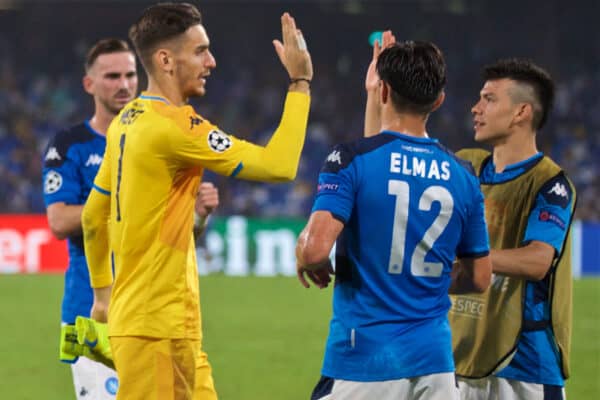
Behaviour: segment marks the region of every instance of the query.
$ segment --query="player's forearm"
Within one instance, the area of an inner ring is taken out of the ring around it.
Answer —
[[[526,246],[514,249],[491,250],[491,255],[493,272],[499,274],[536,281],[543,279],[547,273],[553,261],[555,251],[553,247],[548,244],[537,241],[533,241]]]
[[[290,91],[287,96],[282,117],[279,125],[266,147],[259,149],[257,154],[253,155],[247,154],[244,167],[238,176],[239,178],[272,182],[284,182],[293,180],[297,172],[300,157],[304,143],[310,105],[310,97],[303,93]]]
[[[381,120],[379,112],[379,108],[377,107],[376,98],[377,92],[372,90],[367,92],[367,98],[365,112],[364,137],[370,137],[380,132],[381,128]]]
[[[110,264],[109,253],[108,223],[110,211],[110,197],[92,190],[83,210],[82,217],[82,222],[84,238],[84,243],[86,258],[90,275],[91,286],[94,288],[100,288],[110,286],[113,280],[112,269]]]
[[[68,205],[62,202],[49,205],[47,211],[48,224],[54,236],[61,240],[73,236],[79,235],[82,233],[81,218],[83,207],[82,205]]]

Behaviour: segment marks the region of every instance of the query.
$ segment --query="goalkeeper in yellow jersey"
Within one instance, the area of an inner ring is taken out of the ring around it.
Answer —
[[[162,3],[148,8],[131,28],[129,34],[148,76],[148,90],[125,107],[108,128],[106,153],[82,215],[85,248],[94,296],[91,318],[107,322],[113,358],[120,381],[117,399],[216,399],[210,366],[201,345],[202,336],[197,273],[192,231],[194,202],[204,167],[220,174],[245,179],[272,182],[290,181],[295,177],[305,136],[310,102],[309,85],[313,75],[311,59],[304,40],[292,17],[286,12],[281,18],[283,40],[273,42],[275,49],[290,78],[290,85],[280,123],[265,148],[228,135],[196,112],[188,103],[189,97],[205,95],[205,83],[217,63],[209,48],[209,38],[203,26],[200,13],[194,6],[184,3]]]

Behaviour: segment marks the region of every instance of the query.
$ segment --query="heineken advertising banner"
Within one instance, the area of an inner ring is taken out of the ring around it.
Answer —
[[[295,275],[295,247],[297,238],[306,223],[306,219],[268,219],[248,218],[239,216],[224,218],[214,217],[210,223],[205,237],[197,241],[199,245],[197,249],[199,272],[202,274],[218,272],[236,276],[253,275],[263,276],[284,275],[290,276]]]

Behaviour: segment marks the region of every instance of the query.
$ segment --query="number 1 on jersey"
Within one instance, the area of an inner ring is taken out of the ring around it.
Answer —
[[[454,203],[452,196],[448,190],[441,186],[430,186],[422,194],[419,201],[419,211],[430,211],[434,201],[440,202],[440,212],[417,244],[410,258],[411,274],[415,276],[438,277],[442,275],[443,269],[443,263],[425,262],[425,256],[433,247],[436,241],[443,232],[452,216]],[[406,232],[409,217],[410,187],[406,181],[390,180],[388,184],[388,194],[396,197],[389,266],[387,271],[391,274],[401,274],[405,257]]]

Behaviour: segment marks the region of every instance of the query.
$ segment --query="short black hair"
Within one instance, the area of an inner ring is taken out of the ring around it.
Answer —
[[[502,79],[510,79],[520,84],[529,86],[532,90],[535,98],[533,106],[533,119],[532,124],[534,129],[541,129],[545,124],[554,102],[555,90],[555,86],[551,75],[545,70],[528,59],[512,58],[507,59],[502,59],[492,64],[488,65],[484,68],[483,77],[485,81],[492,81]]]
[[[443,90],[446,83],[446,66],[442,52],[436,45],[430,42],[416,41],[405,41],[393,45],[385,49],[380,55],[377,61],[377,72],[383,81],[390,85],[392,90],[391,97],[393,103],[398,111],[416,114],[429,114],[432,110],[435,102]]]
[[[169,2],[165,3],[160,3],[146,8],[141,16],[129,29],[129,37],[133,44],[142,63],[147,69],[151,66],[150,59],[152,52],[156,49],[159,44],[176,37],[184,33],[191,27],[197,25],[202,24],[202,19],[200,11],[193,5],[188,3],[176,3]]]
[[[106,38],[100,40],[90,48],[86,56],[84,66],[87,73],[100,55],[107,54],[122,52],[128,52],[133,53],[128,44],[124,41],[120,39],[112,38]]]

